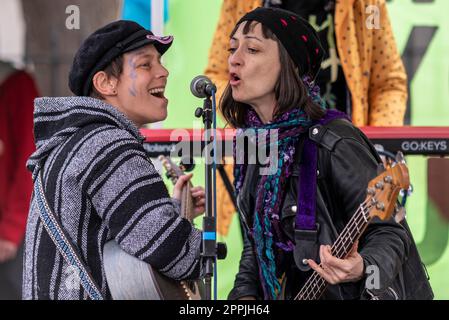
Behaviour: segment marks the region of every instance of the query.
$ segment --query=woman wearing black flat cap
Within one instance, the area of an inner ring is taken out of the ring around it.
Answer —
[[[228,63],[230,79],[220,103],[220,109],[228,124],[238,129],[237,136],[247,129],[259,131],[263,129],[278,130],[277,157],[274,174],[261,175],[257,164],[241,164],[238,159],[245,159],[244,149],[236,145],[234,174],[238,208],[244,229],[244,247],[234,285],[229,295],[229,299],[293,299],[313,270],[331,284],[322,297],[326,299],[359,299],[365,288],[364,276],[367,266],[377,266],[381,292],[386,289],[407,257],[410,240],[404,228],[393,219],[373,221],[345,259],[338,259],[332,255],[330,247],[359,206],[365,199],[368,182],[376,176],[379,159],[373,147],[363,133],[353,126],[343,113],[333,110],[327,111],[314,80],[319,70],[323,53],[317,34],[309,24],[294,13],[280,9],[258,8],[242,16],[231,34]]]
[[[202,271],[200,256],[201,232],[188,221],[179,217],[181,189],[191,176],[180,177],[171,199],[160,176],[143,149],[143,139],[138,130],[143,124],[164,120],[167,115],[167,100],[164,95],[168,72],[161,62],[161,57],[172,43],[173,37],[159,37],[134,22],[120,20],[102,27],[87,38],[76,53],[69,77],[69,86],[76,97],[42,98],[35,100],[34,116],[36,151],[26,164],[36,184],[41,178],[43,193],[69,240],[73,243],[99,291],[87,289],[92,287],[67,261],[75,261],[62,256],[55,245],[55,235],[46,229],[40,217],[43,213],[40,191],[34,194],[27,224],[23,288],[23,299],[67,299],[112,298],[106,280],[102,252],[106,242],[114,238],[123,250],[150,264],[169,277],[177,279],[199,277]],[[204,189],[192,188],[192,196],[196,198],[195,209],[196,214],[204,213]]]

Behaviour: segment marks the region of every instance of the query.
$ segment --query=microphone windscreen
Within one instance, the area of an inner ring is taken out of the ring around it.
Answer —
[[[212,82],[210,79],[203,75],[198,75],[200,76],[197,76],[192,80],[190,85],[190,89],[193,95],[199,98],[203,98],[207,97],[207,95],[205,91],[207,84],[212,84]]]

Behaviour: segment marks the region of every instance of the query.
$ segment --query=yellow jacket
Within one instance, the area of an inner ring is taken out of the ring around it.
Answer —
[[[406,110],[407,92],[407,80],[405,70],[396,46],[387,11],[385,0],[340,0],[336,2],[335,15],[335,26],[337,49],[347,84],[352,97],[352,121],[357,126],[398,126],[403,125],[403,118]],[[262,5],[263,0],[223,0],[220,16],[209,53],[209,61],[205,73],[209,77],[216,83],[218,90],[219,97],[229,81],[227,58],[228,54],[229,36],[240,17],[246,13]],[[375,6],[379,13],[379,29],[366,27],[366,22],[371,20],[372,11],[367,10],[368,6]]]

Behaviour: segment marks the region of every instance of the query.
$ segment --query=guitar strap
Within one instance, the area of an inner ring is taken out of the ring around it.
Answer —
[[[344,113],[334,110],[327,110],[326,115],[308,130],[309,136],[305,138],[301,153],[300,172],[298,179],[297,211],[295,219],[295,248],[293,254],[296,265],[301,271],[309,271],[310,267],[306,261],[308,259],[316,260],[319,247],[318,239],[319,231],[319,226],[316,222],[317,181],[318,145],[321,145],[332,150],[335,145],[341,138],[331,131],[327,130],[326,125],[334,119],[348,119]]]
[[[38,174],[34,184],[34,195],[36,198],[39,210],[39,215],[45,229],[65,261],[77,271],[80,282],[84,289],[92,300],[103,300],[103,297],[99,288],[95,282],[77,249],[71,242],[64,229],[51,209],[48,203],[44,193],[42,179],[42,169]]]

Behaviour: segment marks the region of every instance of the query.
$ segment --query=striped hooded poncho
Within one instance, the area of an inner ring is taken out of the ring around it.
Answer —
[[[143,139],[135,125],[116,109],[100,100],[86,97],[65,97],[61,98],[40,98],[35,100],[34,128],[36,151],[26,164],[35,179],[39,171],[43,169],[43,185],[47,200],[72,241],[78,248],[93,277],[99,286],[104,297],[111,298],[105,276],[102,253],[105,243],[112,239],[116,240],[122,249],[157,268],[164,274],[175,279],[196,278],[202,273],[200,254],[201,232],[193,227],[188,221],[179,217],[179,203],[171,199],[161,178],[144,150]],[[40,221],[38,208],[32,196],[27,224],[23,281],[23,299],[89,299],[81,285],[73,279],[74,271],[62,258]]]

